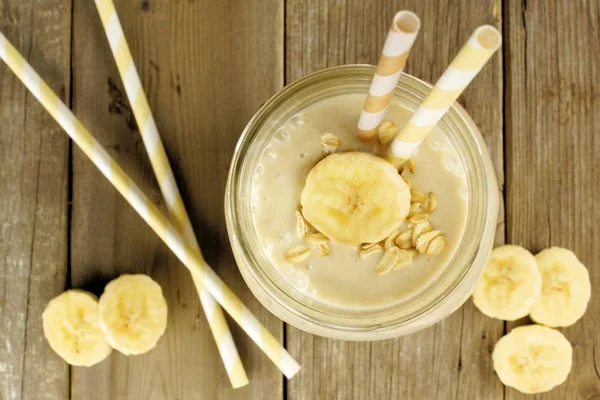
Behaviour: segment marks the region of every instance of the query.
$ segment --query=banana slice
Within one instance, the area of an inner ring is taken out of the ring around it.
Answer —
[[[160,286],[148,276],[140,274],[136,275],[125,274],[115,279],[108,284],[99,300],[100,320],[100,325],[112,347],[126,355],[135,355],[144,353],[154,348],[166,329],[167,319],[167,305]]]
[[[565,327],[573,324],[582,317],[586,310],[591,294],[591,286],[588,271],[584,265],[579,261],[574,253],[564,248],[552,247],[541,252],[535,256],[542,278],[542,293],[540,297],[531,309],[530,316],[535,322],[553,327]]]
[[[104,359],[111,353],[112,349],[99,325],[98,312],[98,298],[92,294],[81,290],[69,290],[51,300],[42,314],[44,334],[53,350],[68,363],[75,366],[91,366],[98,363]]]
[[[497,342],[492,355],[494,368],[503,384],[514,388],[526,394],[540,393],[548,391],[564,382],[569,374],[572,363],[572,347],[568,340],[558,331],[550,328],[538,325],[530,325],[516,328]]]
[[[370,153],[356,152],[348,152],[330,155],[318,163],[309,173],[301,197],[303,214],[307,221],[326,236],[344,244],[357,245],[364,243],[375,243],[383,240],[399,227],[408,214],[410,206],[410,193],[408,187],[391,163]]]
[[[535,259],[531,253],[522,247],[514,245],[505,245],[492,250],[482,276],[475,289],[473,296],[474,303],[480,311],[489,316],[495,318],[512,321],[526,316],[541,294],[542,279]]]

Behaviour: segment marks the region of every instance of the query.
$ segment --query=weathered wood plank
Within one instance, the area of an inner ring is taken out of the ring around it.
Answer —
[[[596,1],[578,1],[556,0],[547,2],[526,1],[522,2],[507,2],[505,11],[507,42],[506,144],[507,190],[507,239],[512,243],[521,244],[535,252],[550,246],[560,246],[572,249],[589,269],[593,291],[600,285],[600,251],[598,247],[600,212],[598,207],[600,167],[598,155],[600,151],[600,36],[600,4]],[[597,293],[593,292],[589,308],[584,318],[568,329],[561,329],[574,347],[573,368],[567,382],[549,393],[536,396],[523,395],[512,389],[506,389],[506,399],[534,398],[545,399],[590,399],[600,396],[600,373],[598,369],[600,354],[596,346],[600,344],[600,301]]]
[[[10,400],[31,399],[67,399],[69,392],[69,367],[52,351],[43,334],[41,315],[46,303],[65,288],[67,267],[67,230],[69,141],[65,134],[7,67],[2,63],[0,70],[0,176],[0,330],[0,399]],[[0,3],[0,30],[30,62],[64,101],[69,101],[70,7],[68,2],[55,0],[45,2],[10,0]]]
[[[469,301],[464,307],[436,326],[404,338],[372,343],[343,342],[315,337],[287,325],[287,344],[292,353],[300,355],[300,362],[310,368],[288,384],[288,397],[295,399],[334,398],[405,398],[409,399],[488,398],[502,398],[503,387],[493,373],[489,350],[503,331],[503,323],[484,317]],[[286,82],[290,82],[306,74],[325,67],[350,63],[376,63],[391,19],[398,9],[414,10],[421,17],[422,29],[408,62],[407,72],[431,82],[437,79],[476,26],[487,23],[501,26],[501,2],[437,1],[404,1],[393,4],[380,0],[343,2],[339,1],[293,1],[287,1],[286,38]],[[497,54],[476,79],[460,100],[479,126],[491,151],[501,189],[503,184],[502,95],[502,71],[501,54]],[[502,209],[497,234],[497,243],[502,243],[505,238]]]
[[[282,323],[261,307],[248,290],[239,274],[230,251],[223,213],[223,196],[228,165],[236,142],[244,126],[258,107],[283,84],[283,10],[281,1],[182,1],[160,0],[129,1],[120,0],[116,6],[190,214],[208,261],[275,335],[282,337]],[[248,387],[235,391],[231,389],[188,273],[82,154],[74,151],[74,200],[72,240],[73,286],[102,286],[103,282],[121,273],[139,271],[152,275],[164,289],[170,312],[167,332],[156,349],[146,355],[128,358],[116,353],[94,369],[74,369],[74,398],[116,399],[281,398],[283,389],[281,374],[249,339],[234,324],[230,324],[243,361],[251,381]],[[157,203],[162,203],[138,132],[133,123],[121,84],[93,2],[76,0],[74,11],[74,106],[77,113],[123,166]]]

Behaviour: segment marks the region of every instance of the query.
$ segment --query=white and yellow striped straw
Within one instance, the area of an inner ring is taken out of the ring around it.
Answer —
[[[476,29],[435,85],[410,120],[399,132],[392,142],[388,151],[388,159],[398,167],[412,155],[414,151],[443,116],[494,53],[501,46],[501,36],[497,29],[489,25],[485,25]]]
[[[200,248],[177,185],[154,119],[152,114],[119,19],[112,0],[96,0],[95,2],[130,103],[152,166],[168,208],[172,223],[190,246],[196,251],[200,252]],[[223,312],[221,308],[202,285],[199,278],[192,274],[193,280],[210,327],[226,370],[233,388],[238,388],[248,384],[248,379],[237,350]]]
[[[189,270],[193,273],[209,292],[223,307],[259,347],[276,365],[288,379],[292,377],[300,370],[300,366],[274,337],[266,329],[231,290],[206,263],[201,254],[186,243],[181,234],[143,193],[139,188],[82,124],[4,36],[0,32],[0,57],[24,84],[28,89],[102,173]]]
[[[359,119],[357,129],[357,136],[361,141],[369,142],[376,136],[378,129],[384,118],[390,101],[416,37],[420,28],[420,21],[416,14],[409,11],[400,11],[395,16],[385,41],[370,88]]]

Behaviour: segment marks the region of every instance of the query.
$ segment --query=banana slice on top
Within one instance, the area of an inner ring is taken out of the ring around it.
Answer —
[[[505,245],[492,250],[490,257],[487,262],[482,276],[476,286],[473,296],[474,303],[480,311],[491,317],[511,321],[524,317],[529,314],[531,308],[541,295],[542,279],[535,258],[530,252],[520,246],[512,245]]]
[[[542,251],[535,256],[542,278],[542,294],[531,309],[530,316],[535,322],[553,327],[565,327],[573,324],[582,317],[586,310],[591,294],[591,286],[588,271],[585,266],[581,263],[573,252],[563,248],[553,247]]]
[[[167,321],[167,305],[160,286],[147,275],[139,274],[135,275],[125,274],[108,283],[99,301],[100,319],[100,325],[112,347],[126,355],[135,355],[144,353],[154,348],[166,329]]]
[[[410,207],[410,192],[408,187],[391,163],[370,153],[355,152],[333,154],[320,161],[309,173],[301,197],[303,214],[307,221],[326,236],[346,245],[358,245],[362,243],[375,243],[385,239],[398,228],[408,214]]]
[[[53,350],[68,363],[75,366],[91,366],[98,363],[107,357],[113,351],[99,325],[98,310],[98,298],[91,293],[80,290],[68,290],[51,300],[42,314],[44,334]]]
[[[538,325],[530,325],[515,328],[497,342],[492,355],[494,368],[503,384],[507,385],[527,394],[539,393],[548,391],[564,382],[569,374],[572,364],[572,347],[568,340],[558,331],[550,328]]]

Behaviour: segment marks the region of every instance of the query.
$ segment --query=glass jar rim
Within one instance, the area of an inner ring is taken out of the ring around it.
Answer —
[[[432,324],[438,320],[436,311],[446,311],[446,315],[462,304],[468,297],[483,268],[482,257],[486,259],[494,236],[488,232],[495,227],[498,200],[494,173],[483,139],[471,118],[459,104],[453,105],[441,122],[454,126],[464,134],[466,150],[473,165],[471,173],[482,197],[475,199],[478,207],[468,213],[476,212],[477,228],[473,230],[482,240],[472,244],[470,260],[452,282],[436,298],[412,313],[391,319],[381,319],[381,314],[376,316],[352,314],[341,316],[323,309],[316,311],[313,304],[301,301],[290,295],[290,288],[285,288],[263,268],[264,260],[258,259],[245,232],[249,229],[243,227],[242,219],[251,219],[251,214],[243,212],[243,202],[247,199],[242,190],[242,177],[247,156],[254,146],[259,146],[258,137],[268,131],[269,118],[286,104],[306,91],[325,82],[358,80],[364,88],[366,79],[370,83],[375,67],[364,65],[346,65],[322,70],[306,76],[285,87],[264,104],[249,122],[239,140],[231,163],[225,196],[225,210],[228,233],[236,261],[245,280],[256,297],[272,312],[285,321],[297,327],[319,335],[356,340],[372,340],[398,336]],[[421,101],[431,88],[429,84],[404,73],[395,92],[410,91]],[[457,301],[443,303],[453,293]],[[472,268],[476,260],[478,268]]]

